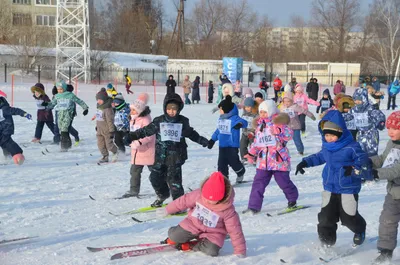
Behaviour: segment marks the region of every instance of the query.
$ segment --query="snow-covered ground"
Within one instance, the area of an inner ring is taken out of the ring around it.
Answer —
[[[110,255],[121,251],[88,252],[86,246],[92,247],[157,242],[166,238],[169,227],[176,225],[184,217],[176,217],[139,224],[132,221],[129,216],[117,217],[111,216],[108,211],[121,212],[147,206],[154,201],[155,196],[138,199],[112,200],[129,189],[130,156],[120,156],[120,162],[99,166],[95,163],[100,157],[95,138],[95,123],[90,120],[95,110],[95,93],[101,87],[93,85],[79,85],[78,96],[85,100],[90,107],[89,116],[82,116],[80,107],[73,126],[80,132],[81,144],[66,153],[60,153],[58,146],[50,145],[52,136],[48,129],[44,129],[42,145],[29,143],[34,135],[35,123],[20,117],[14,117],[16,131],[13,138],[23,147],[26,160],[22,166],[15,166],[11,161],[1,158],[0,175],[0,240],[28,236],[39,236],[28,241],[0,246],[0,264],[34,265],[39,264],[172,264],[280,264],[280,259],[284,259],[288,264],[320,264],[317,233],[317,215],[320,209],[322,185],[321,174],[322,166],[306,170],[306,174],[294,176],[294,168],[301,159],[297,153],[293,142],[288,143],[293,158],[291,176],[300,193],[299,204],[312,206],[311,208],[280,216],[268,217],[267,212],[273,214],[285,207],[287,202],[282,192],[273,180],[267,188],[262,212],[256,216],[242,215],[242,211],[247,207],[251,183],[247,183],[235,188],[236,192],[235,205],[240,216],[247,243],[247,258],[240,259],[232,255],[233,251],[230,241],[226,242],[218,257],[211,258],[199,253],[170,252],[114,261],[110,261]],[[207,175],[216,170],[218,151],[218,145],[209,150],[188,140],[189,158],[183,168],[183,182],[186,189],[195,189]],[[385,181],[364,186],[360,194],[359,210],[367,222],[367,237],[374,237],[378,235],[379,218],[385,194]],[[181,113],[190,118],[191,125],[202,135],[209,138],[215,129],[218,116],[209,112],[214,105],[206,104],[202,95],[203,104],[186,106]],[[29,89],[32,84],[16,84],[14,92],[15,106],[22,108],[36,117],[36,107]],[[356,254],[331,262],[331,264],[367,264],[377,256],[375,243],[368,243]],[[317,123],[307,119],[308,136],[303,139],[307,156],[320,150],[321,140],[316,128]],[[333,251],[341,252],[351,247],[353,235],[347,228],[339,226],[337,243]],[[157,87],[157,103],[150,102],[153,117],[161,114],[164,87]],[[153,194],[148,178],[149,172],[146,167],[143,173],[141,194]],[[135,95],[125,97],[131,102],[139,91],[155,92],[153,87],[134,87]],[[385,129],[381,134],[380,151],[382,151],[388,139]],[[249,166],[244,179],[251,180],[255,174],[255,168]],[[0,88],[10,95],[10,86],[1,83]],[[154,214],[137,214],[136,218],[149,219]],[[400,250],[395,250],[395,262],[399,262]],[[51,95],[51,83],[46,83],[47,92]],[[88,194],[96,197],[96,201],[89,200]],[[231,180],[236,178],[231,170]]]

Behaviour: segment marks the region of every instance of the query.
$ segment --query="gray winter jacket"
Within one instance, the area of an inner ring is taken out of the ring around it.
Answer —
[[[373,166],[378,172],[379,179],[387,179],[388,181],[387,188],[387,192],[396,200],[400,199],[400,154],[400,144],[396,144],[389,140],[383,154],[370,157],[372,162]]]

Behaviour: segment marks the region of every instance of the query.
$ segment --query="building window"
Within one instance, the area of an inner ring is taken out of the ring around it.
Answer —
[[[14,13],[13,16],[13,25],[19,25],[28,26],[32,25],[32,19],[30,14]]]
[[[36,5],[56,5],[57,0],[36,0]]]
[[[30,5],[31,4],[31,0],[13,0],[13,4],[21,4]]]
[[[43,15],[37,15],[36,18],[36,25],[41,26],[55,26],[55,22],[56,18],[55,16]]]

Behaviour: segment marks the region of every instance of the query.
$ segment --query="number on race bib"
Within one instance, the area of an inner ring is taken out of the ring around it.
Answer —
[[[275,136],[271,134],[268,127],[262,132],[258,132],[257,134],[256,141],[256,145],[257,147],[261,147],[276,146],[276,140]]]
[[[325,109],[325,108],[329,108],[330,104],[330,101],[326,100],[323,100],[321,106],[321,107]]]
[[[70,103],[70,99],[58,99],[57,102],[57,110],[67,110],[69,107]]]
[[[218,122],[218,129],[221,134],[229,134],[230,136],[231,132],[231,120],[227,119],[219,119]]]
[[[283,110],[284,112],[288,114],[290,118],[294,118],[296,115],[293,109],[289,108],[287,108]]]
[[[180,142],[181,138],[182,128],[182,124],[180,123],[160,123],[160,127],[161,141],[169,141]]]
[[[400,149],[394,148],[392,148],[386,158],[383,164],[382,168],[389,168],[395,166],[393,165],[399,163],[400,159]]]
[[[346,121],[346,126],[348,130],[355,130],[356,128],[355,120],[353,119],[349,121]]]
[[[196,202],[196,206],[191,216],[192,216],[198,219],[203,225],[211,228],[215,228],[217,225],[220,216],[202,205],[203,204],[197,203]]]
[[[353,113],[356,127],[368,127],[369,123],[368,113]]]

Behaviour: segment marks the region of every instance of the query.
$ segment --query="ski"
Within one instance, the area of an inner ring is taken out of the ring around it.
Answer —
[[[30,237],[14,238],[15,239],[2,240],[1,239],[0,244],[5,244],[18,241],[26,240],[36,238],[39,236],[32,236]]]
[[[283,263],[287,263],[284,259],[280,259],[280,262]]]
[[[177,250],[176,246],[174,245],[161,245],[159,246],[151,247],[143,249],[138,250],[134,250],[118,253],[111,256],[111,260],[126,258],[140,256],[151,254],[155,253],[164,252],[175,250]]]
[[[161,207],[153,207],[149,206],[151,207],[145,207],[130,211],[126,212],[118,213],[114,213],[110,212],[108,213],[114,216],[118,216],[129,215],[139,213],[144,213],[155,212],[156,210],[157,209]],[[168,204],[163,204],[162,208],[163,207],[164,207]]]
[[[345,251],[331,258],[327,258],[319,257],[319,260],[325,263],[329,263],[329,262],[337,260],[345,257],[350,256],[357,252],[361,249],[366,245],[368,245],[368,243],[372,243],[378,240],[379,237],[374,237],[367,239],[367,242],[364,242],[362,245],[358,246],[352,246],[352,248],[348,249]]]
[[[290,213],[300,210],[306,209],[311,207],[312,206],[307,206],[299,205],[293,208],[287,208],[284,210],[277,213],[276,215],[281,215]],[[269,213],[267,213],[267,214],[268,217],[272,217],[275,216]]]
[[[162,243],[140,243],[142,244],[126,245],[109,246],[103,247],[87,247],[88,250],[92,252],[98,252],[106,250],[111,250],[123,248],[132,248],[149,247],[153,247],[163,245]]]
[[[138,196],[124,197],[123,196],[111,198],[103,198],[106,199],[120,200],[123,199],[134,198],[141,199],[146,197],[150,197],[154,194],[139,194]],[[94,201],[98,201],[99,200],[94,197],[90,195],[89,194],[89,198]]]
[[[40,152],[44,155],[48,155],[46,153],[50,153],[47,148],[43,148],[45,149]],[[46,151],[47,152],[45,152],[45,151]]]
[[[160,220],[162,219],[157,218],[152,218],[144,220],[137,219],[136,217],[131,217],[132,220],[138,223],[142,223],[151,221],[156,220]],[[166,218],[168,218],[176,216],[186,216],[187,214],[187,212],[183,212],[185,213],[181,213],[169,215],[165,217]],[[162,220],[163,218],[164,219],[163,217]]]

